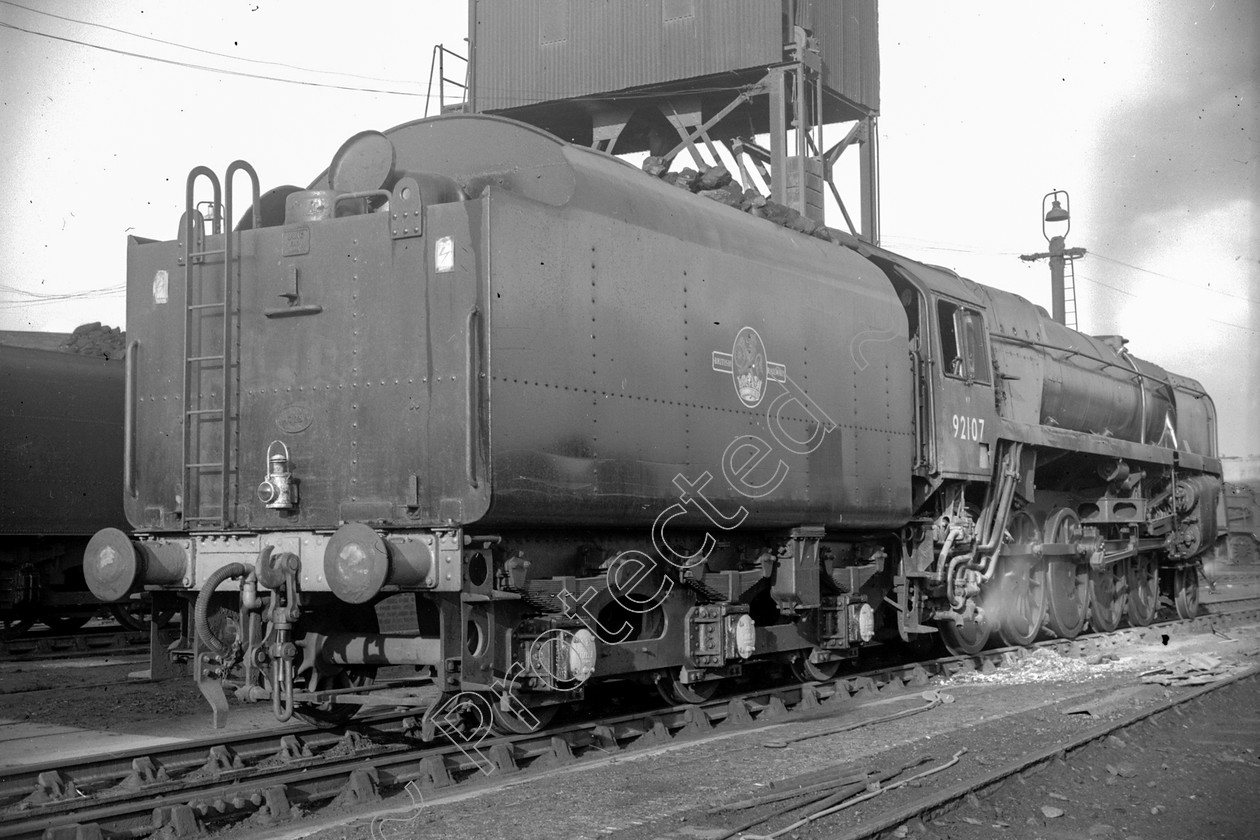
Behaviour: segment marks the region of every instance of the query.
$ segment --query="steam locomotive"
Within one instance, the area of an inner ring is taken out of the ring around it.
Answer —
[[[121,472],[123,364],[108,359],[0,343],[0,530],[0,639],[17,639],[39,621],[58,633],[76,632],[101,608],[84,583],[81,562],[91,535],[105,526],[127,526],[117,483]],[[118,620],[131,629],[146,629],[141,603],[124,602],[111,607]]]
[[[232,163],[223,184],[204,166],[192,171],[176,239],[129,239],[124,501],[135,535],[108,528],[94,535],[83,562],[92,592],[111,601],[139,589],[191,605],[181,648],[220,722],[229,689],[245,701],[270,701],[277,715],[339,720],[369,698],[377,668],[411,665],[448,697],[484,697],[499,730],[530,730],[599,681],[641,682],[676,703],[701,702],[724,680],[773,662],[807,679],[826,679],[871,643],[941,639],[955,653],[974,653],[996,639],[1011,645],[1152,621],[1162,591],[1188,616],[1197,608],[1197,556],[1214,542],[1220,475],[1213,402],[1197,382],[1130,355],[1120,337],[1089,337],[1068,329],[1025,300],[821,227],[811,236],[693,194],[618,160],[504,118],[456,114],[352,136],[308,189],[284,186],[263,194],[248,163]],[[233,182],[249,181],[249,207],[234,230]]]

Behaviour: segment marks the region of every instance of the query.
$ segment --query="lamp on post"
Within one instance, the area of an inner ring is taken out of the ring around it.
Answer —
[[[1065,240],[1070,228],[1070,196],[1066,190],[1053,190],[1042,197],[1042,233],[1049,246],[1048,252],[1020,256],[1026,262],[1048,257],[1050,263],[1052,303],[1052,316],[1055,321],[1066,325],[1065,276],[1065,264],[1067,260],[1085,256],[1086,251],[1082,248],[1065,248]],[[1052,234],[1047,225],[1057,228],[1062,225],[1062,231]]]
[[[1055,190],[1043,196],[1042,208],[1043,212],[1043,221],[1042,225],[1043,235],[1048,242],[1052,239],[1046,231],[1046,223],[1066,222],[1067,226],[1060,237],[1065,238],[1070,228],[1070,197],[1067,191]],[[1051,207],[1047,210],[1046,206],[1046,199],[1052,199]],[[1064,207],[1057,196],[1063,195],[1063,200],[1068,206]]]

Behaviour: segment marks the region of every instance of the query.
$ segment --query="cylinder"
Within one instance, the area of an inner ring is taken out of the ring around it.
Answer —
[[[146,585],[166,585],[180,583],[186,575],[188,566],[187,554],[183,546],[177,543],[133,540],[119,529],[107,528],[96,533],[89,542],[84,555],[83,570],[88,587],[97,598],[103,601],[117,601]]]
[[[317,648],[319,657],[327,663],[340,666],[361,665],[381,666],[400,665],[440,665],[442,661],[441,640],[436,638],[347,633],[338,632],[318,637]]]
[[[1192,512],[1198,503],[1199,489],[1200,482],[1184,479],[1176,483],[1174,496],[1177,513],[1184,515]]]

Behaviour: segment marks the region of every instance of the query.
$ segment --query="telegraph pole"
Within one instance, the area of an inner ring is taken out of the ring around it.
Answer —
[[[1066,325],[1065,283],[1065,262],[1070,259],[1083,258],[1087,253],[1085,248],[1065,248],[1066,235],[1070,229],[1070,198],[1067,191],[1055,190],[1043,196],[1043,220],[1042,224],[1043,236],[1047,240],[1049,248],[1048,252],[1021,255],[1020,259],[1029,262],[1049,258],[1051,277],[1052,307],[1053,320]],[[1046,223],[1055,224],[1067,224],[1061,234],[1051,236],[1046,229]],[[1047,198],[1052,200],[1052,205],[1048,211],[1045,207]],[[1059,199],[1060,194],[1068,207],[1063,207]]]

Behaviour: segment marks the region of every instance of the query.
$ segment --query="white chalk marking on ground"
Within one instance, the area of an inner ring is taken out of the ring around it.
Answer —
[[[119,733],[21,721],[0,720],[0,763],[0,776],[4,776],[7,770],[24,766],[109,751],[150,747],[178,742],[185,739]]]

